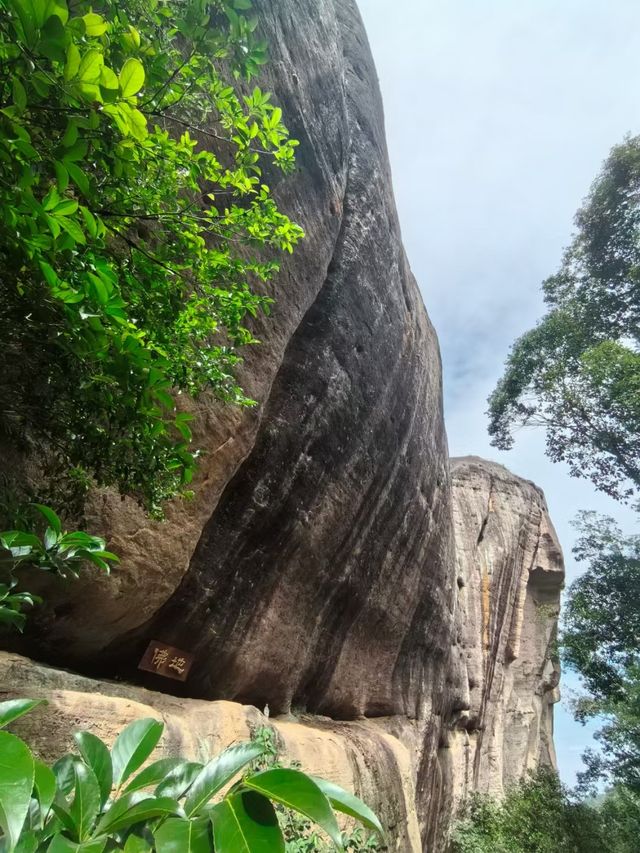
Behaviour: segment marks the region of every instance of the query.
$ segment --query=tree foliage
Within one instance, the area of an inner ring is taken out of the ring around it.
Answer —
[[[198,394],[208,388],[223,400],[250,405],[234,375],[241,347],[256,341],[246,319],[268,310],[278,253],[292,250],[302,231],[279,211],[260,171],[265,157],[285,172],[292,168],[295,142],[289,138],[280,110],[258,86],[239,88],[238,81],[250,79],[266,61],[266,45],[259,40],[250,0],[73,0],[0,0],[0,262],[2,266],[0,328],[3,350],[1,431],[25,438],[55,477],[71,475],[75,483],[112,485],[154,510],[191,480],[197,454],[191,446],[190,415],[176,404],[176,393]]]
[[[541,425],[546,429],[547,453],[552,460],[567,462],[573,476],[590,477],[596,487],[616,498],[629,498],[640,485],[640,137],[634,137],[613,149],[576,219],[577,232],[564,257],[560,270],[544,282],[544,295],[548,310],[542,320],[513,345],[503,376],[489,400],[490,431],[495,445],[506,450],[513,445],[513,429],[520,426]]]
[[[614,788],[598,803],[577,802],[562,785],[556,775],[547,770],[542,770],[511,788],[501,803],[487,796],[475,795],[466,804],[453,828],[451,847],[452,853],[604,853],[635,853],[640,832],[640,799],[625,788]]]
[[[596,736],[603,748],[602,753],[591,751],[586,756],[588,770],[583,780],[585,784],[602,775],[622,782],[640,794],[640,535],[625,536],[613,520],[590,513],[582,513],[579,524],[582,535],[574,550],[577,559],[586,563],[586,571],[570,586],[564,616],[564,628],[562,640],[564,660],[583,677],[588,694],[578,701],[576,708],[579,719],[604,718],[604,725]]]
[[[22,631],[26,621],[25,608],[40,602],[40,598],[27,591],[16,590],[20,579],[15,574],[20,570],[28,567],[51,573],[63,578],[77,578],[83,564],[90,564],[108,574],[112,563],[118,562],[118,556],[106,550],[105,540],[82,531],[65,532],[61,521],[55,512],[48,507],[37,504],[32,508],[44,518],[46,525],[41,536],[24,530],[9,530],[0,533],[0,624]]]
[[[167,757],[146,764],[162,735],[163,723],[153,719],[138,719],[123,729],[110,749],[94,734],[82,731],[74,736],[79,754],[65,754],[51,768],[37,760],[20,737],[0,731],[0,844],[7,853],[45,852],[56,853],[121,851],[132,853],[285,853],[285,840],[274,806],[294,811],[318,825],[335,850],[344,850],[335,812],[345,812],[380,834],[383,830],[377,818],[366,805],[347,791],[295,769],[272,767],[260,770],[250,766],[269,752],[265,739],[233,745],[206,763]],[[14,700],[0,704],[0,728],[40,704],[30,700]]]

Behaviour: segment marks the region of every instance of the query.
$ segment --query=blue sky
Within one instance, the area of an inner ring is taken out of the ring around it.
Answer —
[[[580,570],[570,556],[574,533],[569,521],[581,507],[615,514],[629,529],[633,515],[593,490],[587,482],[570,478],[562,465],[552,465],[544,455],[543,435],[533,432],[521,433],[513,451],[501,454],[489,445],[486,429],[486,399],[500,375],[511,342],[534,324],[543,311],[539,283],[556,269],[573,229],[573,216],[610,148],[628,132],[640,134],[640,4],[635,0],[394,0],[359,0],[382,85],[395,190],[406,249],[440,339],[444,366],[446,419],[451,455],[474,453],[501,461],[515,472],[538,483],[545,490],[552,517],[564,546],[569,580]],[[566,708],[556,708],[556,742],[562,778],[573,784],[583,748],[590,743],[592,730],[575,723]],[[565,694],[576,688],[575,678],[565,677]]]

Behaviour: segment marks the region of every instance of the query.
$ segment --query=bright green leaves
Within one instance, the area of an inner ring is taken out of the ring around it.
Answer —
[[[264,753],[264,747],[254,743],[247,743],[230,747],[204,767],[189,789],[185,804],[185,810],[188,817],[195,814],[231,779],[245,766],[251,761],[256,759]]]
[[[5,835],[5,850],[18,853],[48,849],[60,853],[100,853],[106,849],[135,853],[151,853],[151,838],[157,853],[215,853],[250,853],[285,853],[285,843],[275,803],[293,810],[316,822],[328,834],[337,850],[342,850],[342,840],[324,787],[337,807],[381,833],[381,827],[375,815],[354,796],[323,780],[314,780],[297,770],[276,767],[259,773],[249,771],[222,797],[219,792],[252,762],[268,753],[270,762],[275,759],[271,736],[229,747],[205,766],[175,758],[160,759],[130,779],[157,745],[163,724],[151,719],[135,720],[120,733],[111,750],[93,734],[84,731],[74,735],[81,756],[66,755],[51,768],[34,759],[26,745],[17,737],[0,731],[0,825]],[[0,720],[11,721],[39,703],[26,700],[0,703]],[[129,778],[127,790],[121,795],[121,785]],[[154,793],[148,791],[159,782]]]
[[[52,572],[63,577],[77,577],[83,564],[90,563],[109,574],[110,562],[118,562],[118,557],[105,549],[105,540],[80,531],[69,533],[63,531],[60,519],[52,509],[39,503],[32,506],[46,520],[47,525],[42,536],[21,530],[0,531],[0,556],[9,579],[8,584],[0,584],[0,623],[22,630],[25,619],[23,609],[41,600],[26,592],[13,592],[18,583],[15,573],[26,566]],[[42,263],[42,273],[54,292],[65,293],[52,267]],[[2,705],[0,705],[0,725],[2,722]]]
[[[142,64],[137,58],[128,58],[124,64],[119,75],[119,82],[122,95],[126,99],[134,96],[142,89],[145,79],[145,72]]]
[[[66,60],[63,73],[65,82],[69,82],[78,75],[81,63],[81,56],[78,46],[72,41],[67,48],[66,56]]]
[[[75,795],[69,809],[69,815],[73,822],[75,831],[79,841],[84,841],[89,838],[96,818],[99,812],[101,804],[100,788],[95,775],[89,766],[82,761],[74,762],[75,784]]]
[[[85,27],[85,34],[89,37],[97,37],[102,35],[108,31],[110,25],[98,14],[92,12],[86,14],[82,17]]]
[[[243,791],[226,798],[211,810],[211,818],[213,825],[214,844],[216,853],[284,853],[285,847],[275,811],[269,800],[252,791]]]
[[[327,798],[334,809],[354,818],[370,829],[382,835],[383,830],[379,820],[373,811],[361,800],[337,785],[324,779],[312,776],[312,780]]]
[[[207,819],[193,820],[170,817],[160,825],[154,834],[156,853],[211,853],[211,825]]]
[[[117,787],[127,780],[132,773],[140,767],[149,756],[157,744],[162,734],[163,724],[157,720],[149,719],[142,719],[131,724],[122,731],[116,740],[112,750],[113,782]]]
[[[251,324],[273,302],[270,283],[278,273],[277,252],[291,251],[303,234],[277,207],[259,172],[266,156],[286,172],[292,166],[295,141],[289,140],[280,110],[259,87],[245,100],[235,90],[233,74],[251,76],[264,60],[265,47],[258,37],[259,21],[247,0],[221,3],[230,13],[213,17],[197,4],[170,1],[159,5],[74,2],[71,17],[65,0],[5,0],[8,32],[0,31],[0,48],[13,58],[0,69],[6,106],[0,113],[0,253],[11,261],[0,282],[0,336],[9,359],[0,376],[0,392],[8,410],[25,413],[25,429],[36,440],[58,449],[60,470],[83,471],[83,476],[132,496],[158,517],[163,501],[188,490],[198,458],[187,411],[176,413],[173,401],[179,392],[193,396],[206,391],[231,404],[252,405],[234,377],[242,347],[258,343]],[[20,594],[8,584],[0,589],[6,621],[22,625]],[[199,132],[216,124],[221,156],[197,141],[215,139]],[[25,381],[26,371],[43,381]]]
[[[332,840],[338,849],[342,849],[341,837],[337,822],[328,799],[313,780],[300,771],[282,768],[275,768],[252,776],[244,782],[246,786],[268,798],[301,813],[322,827]]]
[[[0,824],[6,839],[6,848],[9,853],[13,853],[19,839],[29,808],[35,775],[34,759],[25,744],[18,737],[0,730]]]
[[[91,770],[98,786],[100,798],[100,805],[103,807],[110,795],[113,784],[113,770],[110,752],[101,740],[90,732],[79,732],[73,735],[85,763]]]
[[[29,712],[34,708],[44,703],[44,700],[15,699],[17,700],[8,700],[0,703],[0,728],[3,728],[15,720]]]

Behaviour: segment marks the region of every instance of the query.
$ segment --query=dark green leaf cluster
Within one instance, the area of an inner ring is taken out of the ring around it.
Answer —
[[[162,736],[163,724],[153,719],[138,719],[120,733],[111,750],[96,736],[85,731],[75,735],[79,755],[66,755],[49,768],[35,758],[24,742],[14,735],[0,731],[0,825],[5,853],[72,853],[103,853],[116,850],[132,853],[285,853],[285,843],[273,803],[295,811],[318,824],[337,850],[344,850],[334,809],[353,815],[377,832],[382,832],[378,819],[365,804],[347,792],[323,780],[312,778],[298,770],[277,767],[249,772],[228,787],[239,774],[268,750],[264,741],[233,745],[205,764],[174,758],[162,758],[144,766]],[[39,704],[27,699],[0,703],[0,725],[5,725]]]
[[[566,462],[574,476],[589,477],[598,488],[616,498],[629,498],[640,485],[640,139],[636,136],[613,149],[581,210],[576,215],[577,233],[564,258],[561,269],[543,284],[548,311],[541,321],[515,343],[507,361],[505,373],[489,400],[490,433],[496,446],[507,449],[513,445],[513,428],[539,424],[546,429],[547,453],[552,460]]]
[[[21,530],[0,531],[0,624],[23,630],[26,619],[24,608],[39,602],[39,598],[31,593],[15,590],[18,583],[15,573],[21,568],[30,567],[53,573],[63,578],[78,577],[80,569],[84,564],[91,564],[108,574],[110,570],[110,563],[118,561],[118,556],[106,550],[105,540],[82,531],[63,532],[61,520],[52,509],[36,503],[33,508],[43,516],[47,524],[42,536]]]
[[[622,782],[640,794],[640,535],[625,536],[613,520],[593,513],[582,513],[578,523],[581,535],[574,550],[577,559],[586,562],[586,570],[570,587],[564,612],[564,629],[562,639],[564,661],[582,676],[588,695],[579,699],[576,705],[577,717],[582,720],[593,717],[604,719],[604,725],[596,736],[603,747],[602,754],[591,752],[586,757],[589,770],[583,780],[586,785],[598,777],[605,776]]]
[[[556,775],[547,770],[542,770],[509,789],[503,801],[480,795],[473,796],[465,806],[453,829],[450,848],[453,853],[604,853],[636,853],[640,829],[640,799],[625,788],[615,788],[598,802],[577,802],[561,784]]]
[[[77,0],[0,0],[0,262],[2,266],[0,333],[3,343],[1,430],[23,435],[61,470],[84,471],[98,482],[134,496],[152,511],[190,482],[196,463],[187,407],[176,404],[181,391],[193,395],[208,389],[223,400],[250,405],[234,375],[241,346],[257,342],[247,322],[272,302],[268,284],[278,269],[277,254],[292,250],[302,231],[280,212],[262,178],[261,160],[268,158],[284,171],[292,169],[295,141],[290,140],[279,109],[259,87],[240,89],[237,80],[250,78],[266,60],[266,45],[256,37],[257,19],[248,0],[102,0],[98,4]]]

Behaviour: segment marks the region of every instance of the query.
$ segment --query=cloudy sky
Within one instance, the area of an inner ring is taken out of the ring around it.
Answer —
[[[629,526],[632,515],[546,459],[541,434],[522,432],[514,450],[503,454],[490,447],[486,431],[486,398],[499,378],[510,344],[543,313],[539,283],[558,267],[562,249],[571,237],[573,216],[611,146],[630,133],[640,133],[640,3],[636,0],[394,0],[359,0],[375,57],[385,103],[387,132],[396,194],[406,249],[440,339],[444,365],[446,415],[451,455],[474,453],[496,459],[544,488],[567,558],[569,580],[579,570],[569,555],[574,536],[570,521],[580,507],[612,513]],[[562,777],[571,784],[592,731],[574,723],[569,712],[561,706],[556,713],[556,743]],[[565,693],[576,683],[568,677]]]

